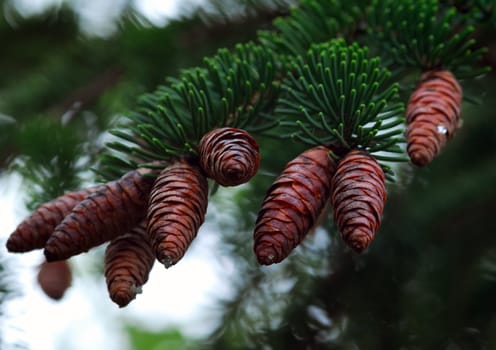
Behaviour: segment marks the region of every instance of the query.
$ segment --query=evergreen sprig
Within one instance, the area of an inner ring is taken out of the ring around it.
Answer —
[[[363,17],[363,9],[368,1],[364,0],[360,1],[347,1],[329,0],[325,1],[311,0],[302,0],[299,6],[292,8],[290,16],[285,18],[279,17],[273,23],[276,31],[261,31],[259,34],[260,41],[265,45],[272,48],[276,52],[286,55],[297,55],[304,54],[313,44],[326,42],[337,37],[348,37],[354,33]]]
[[[114,177],[142,165],[151,166],[157,162],[166,163],[181,156],[196,156],[198,143],[205,133],[215,128],[227,126],[241,128],[253,133],[261,133],[276,126],[279,122],[271,116],[279,93],[279,84],[276,78],[277,61],[272,50],[253,43],[239,44],[231,51],[222,48],[212,57],[204,58],[204,66],[183,70],[178,78],[168,78],[166,85],[159,86],[155,92],[146,94],[139,98],[137,109],[127,115],[127,121],[109,132],[118,139],[106,144],[111,151],[104,154],[101,159],[102,167],[101,174],[108,178]]]
[[[393,161],[404,161],[403,151],[399,145],[403,141],[401,124],[405,121],[401,116],[404,110],[403,104],[397,101],[398,84],[388,84],[389,71],[381,67],[379,58],[368,58],[368,49],[355,43],[348,47],[342,39],[337,39],[328,43],[314,46],[310,49],[305,57],[299,56],[293,63],[292,72],[283,83],[284,94],[280,98],[276,113],[281,116],[287,116],[292,119],[283,124],[292,130],[299,129],[291,134],[297,139],[313,146],[319,144],[330,146],[338,153],[343,154],[350,149],[359,148],[372,153],[381,152],[395,153],[397,155],[376,154],[378,160]]]
[[[269,112],[273,109],[279,89],[279,83],[277,73],[279,64],[272,50],[262,46],[258,46],[251,43],[246,45],[236,45],[233,56],[227,49],[220,49],[218,54],[212,58],[206,58],[205,61],[209,74],[212,78],[215,92],[221,97],[221,109],[219,126],[228,126],[241,128],[253,133],[257,133],[275,127],[277,123]]]
[[[443,0],[442,2],[449,6],[454,6],[460,12],[467,15],[469,19],[476,23],[492,21],[494,25],[494,23],[496,18],[495,13],[495,4],[494,0]]]
[[[11,168],[23,176],[24,185],[29,195],[29,201],[26,206],[32,211],[41,204],[61,195],[66,191],[77,189],[81,184],[82,180],[81,175],[86,168],[91,158],[87,155],[90,150],[88,145],[83,142],[83,137],[88,136],[81,133],[81,128],[71,124],[63,125],[59,121],[49,118],[40,117],[25,123],[20,129],[17,138],[17,146],[21,153],[12,164]],[[37,141],[41,134],[43,137],[42,148]]]
[[[373,0],[368,11],[368,30],[371,38],[377,43],[382,53],[391,63],[404,67],[419,68],[423,71],[438,69],[450,70],[459,78],[473,77],[484,73],[486,69],[475,69],[485,50],[477,48],[476,43],[472,36],[475,27],[467,24],[466,17],[460,15],[454,7],[446,9],[440,5],[439,0],[407,0],[398,2],[393,0]]]

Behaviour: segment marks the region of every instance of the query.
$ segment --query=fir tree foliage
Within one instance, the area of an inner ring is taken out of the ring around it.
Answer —
[[[237,45],[232,52],[226,49],[220,49],[215,56],[204,58],[204,66],[183,70],[178,78],[167,78],[167,85],[160,85],[155,92],[143,95],[139,99],[138,109],[128,115],[129,122],[110,132],[128,143],[117,141],[108,143],[108,148],[133,156],[126,160],[114,154],[104,154],[102,162],[109,167],[103,172],[109,174],[118,173],[135,168],[141,164],[159,161],[167,163],[176,158],[187,156],[196,156],[198,143],[205,133],[215,128],[227,126],[241,128],[253,133],[261,133],[276,126],[279,122],[273,118],[272,112],[279,90],[279,84],[276,78],[276,62],[274,54],[271,50],[252,43]]]
[[[436,69],[451,70],[459,79],[478,76],[487,71],[486,68],[475,69],[478,65],[485,50],[477,47],[475,40],[472,36],[475,30],[474,26],[470,24],[466,15],[460,15],[454,7],[443,7],[438,0],[407,0],[399,2],[392,0],[373,0],[369,7],[367,18],[369,22],[368,30],[371,38],[379,46],[380,50],[389,63],[406,68],[418,68],[424,71]]]
[[[285,76],[286,63],[291,59],[292,55],[304,53],[314,42],[326,42],[341,33],[352,33],[357,26],[362,13],[360,4],[350,4],[337,1],[307,1],[293,9],[290,17],[277,19],[274,23],[277,30],[273,32],[260,32],[259,37],[259,44],[250,43],[236,46],[233,50],[221,49],[212,57],[205,57],[204,66],[183,70],[178,78],[168,78],[165,84],[158,87],[155,92],[143,95],[139,99],[137,108],[126,116],[129,120],[111,131],[119,140],[108,143],[108,148],[114,151],[104,153],[101,160],[102,165],[98,170],[105,178],[112,179],[142,164],[159,161],[167,163],[173,158],[196,155],[196,147],[203,134],[216,127],[230,126],[245,129],[254,134],[274,128],[280,123],[274,118],[273,113],[279,90],[279,80]],[[342,15],[336,17],[336,12]]]
[[[494,26],[496,23],[495,8],[495,4],[493,0],[444,0],[442,2],[449,6],[453,6],[460,12],[467,15],[469,19],[477,23],[491,22]]]
[[[347,49],[344,40],[328,41],[339,34],[331,28],[340,28],[350,33],[355,29],[361,14],[356,4],[352,6],[335,1],[323,2],[308,1],[294,9],[290,18],[275,20],[276,32],[260,32],[260,44],[237,45],[234,50],[220,49],[214,57],[204,58],[204,66],[182,71],[179,78],[169,78],[166,85],[159,86],[155,92],[141,96],[137,110],[129,114],[129,122],[110,132],[128,143],[117,141],[108,144],[109,148],[124,153],[127,157],[110,153],[105,154],[101,159],[108,177],[119,175],[141,164],[159,161],[167,163],[173,158],[196,155],[198,140],[207,132],[216,127],[231,126],[245,129],[253,133],[270,130],[285,120],[281,113],[274,113],[275,106],[283,105],[279,110],[287,111],[288,99],[278,100],[280,80],[285,78],[287,69],[296,70],[307,79],[306,93],[314,96],[304,105],[312,107],[306,112],[306,120],[313,128],[317,122],[324,133],[317,139],[304,123],[298,121],[295,129],[304,129],[293,133],[298,139],[315,144],[332,144],[343,150],[358,146],[372,152],[383,151],[402,153],[398,146],[400,130],[389,130],[402,122],[395,119],[402,109],[398,104],[385,105],[396,95],[397,87],[389,82],[390,88],[376,95],[375,90],[388,79],[388,73],[380,69],[378,59],[368,60],[367,53],[355,45]],[[348,59],[341,57],[338,65],[334,56],[319,63],[318,52],[327,46],[349,51]],[[320,41],[328,42],[322,46],[301,57],[311,44]],[[338,25],[333,16],[323,16],[322,13],[335,13],[339,10],[343,15]],[[288,115],[301,112],[300,106],[290,103]],[[329,21],[325,26],[326,30],[318,30],[320,24],[311,18]],[[382,160],[405,160],[400,156],[382,156]],[[303,87],[289,87],[292,83],[286,83],[286,91],[295,91]],[[310,66],[297,68],[308,59],[312,60]],[[324,99],[315,99],[317,89],[319,94],[324,94]],[[309,97],[299,93],[300,102]],[[283,47],[294,48],[292,52],[285,52]],[[311,23],[317,23],[315,27],[301,27]],[[317,114],[319,121],[308,115]],[[317,86],[312,86],[307,81],[316,82]],[[337,86],[332,80],[338,78]],[[322,118],[323,113],[330,122]],[[390,173],[388,165],[383,167]]]
[[[11,168],[23,176],[30,200],[27,204],[28,208],[32,210],[41,204],[55,198],[68,190],[78,189],[82,181],[83,170],[87,168],[90,158],[82,156],[91,152],[91,146],[82,140],[86,135],[82,134],[72,125],[64,125],[56,120],[45,118],[36,118],[26,123],[19,130],[16,142],[18,149],[22,151],[22,156],[17,157]],[[41,135],[51,135],[44,139],[43,147],[39,147],[38,143],[32,141]]]
[[[344,37],[351,37],[358,28],[363,15],[363,11],[367,1],[362,0],[358,1],[348,1],[330,0],[326,1],[308,0],[302,2],[300,6],[296,6],[292,8],[290,16],[285,18],[281,17],[275,19],[273,23],[275,31],[262,31],[259,33],[260,41],[280,53],[287,55],[296,55],[305,54],[309,47],[314,44],[326,42],[339,36]]]
[[[334,147],[338,157],[354,147],[373,153],[379,161],[406,161],[400,144],[404,142],[401,129],[403,108],[397,97],[398,86],[384,67],[392,63],[403,68],[440,69],[451,69],[462,77],[478,75],[485,70],[467,70],[480,60],[483,50],[476,48],[474,40],[470,37],[474,30],[453,7],[446,10],[435,0],[409,1],[375,0],[369,2],[312,1],[308,0],[293,8],[289,17],[276,19],[274,23],[275,31],[259,32],[259,43],[238,44],[233,50],[221,49],[212,57],[205,58],[203,66],[183,70],[177,78],[170,78],[154,92],[142,96],[135,111],[128,114],[128,122],[110,132],[121,140],[108,143],[110,151],[102,156],[103,174],[109,179],[139,166],[159,162],[161,167],[175,158],[197,155],[197,145],[203,135],[214,128],[227,126],[242,128],[254,133],[274,129],[272,134],[281,134],[281,129],[273,128],[280,124],[299,141],[312,145],[321,144]],[[362,25],[366,25],[377,51],[381,50],[387,58],[381,60],[368,56],[368,49],[353,43],[349,46],[344,39],[336,40],[337,36],[350,37],[359,33]],[[382,162],[383,169],[391,180],[393,175],[389,165]],[[281,80],[285,92],[279,97]]]
[[[396,155],[376,154],[376,158],[383,160],[404,161],[403,151],[399,145],[403,140],[402,136],[403,130],[397,127],[403,123],[402,113],[404,109],[402,103],[398,99],[398,85],[389,81],[390,73],[380,65],[380,58],[369,57],[367,48],[354,44],[348,45],[340,38],[327,43],[313,46],[304,57],[298,56],[292,64],[292,72],[283,83],[284,94],[276,111],[279,116],[291,116],[294,120],[286,122],[286,126],[299,130],[293,133],[294,137],[310,145],[320,144],[329,146],[340,156],[352,149],[358,148],[366,150],[371,153],[380,152],[396,153]],[[390,169],[384,165],[385,169]]]

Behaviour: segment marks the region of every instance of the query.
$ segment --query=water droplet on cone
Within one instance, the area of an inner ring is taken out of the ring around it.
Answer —
[[[437,132],[441,134],[446,135],[448,133],[448,129],[443,125],[438,125],[437,128]]]

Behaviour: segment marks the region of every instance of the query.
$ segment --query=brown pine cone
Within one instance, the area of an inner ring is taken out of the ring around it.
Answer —
[[[331,187],[331,179],[334,173],[336,165],[334,161],[329,155],[329,149],[322,146],[318,146],[304,152],[288,163],[283,171],[268,190],[257,219],[254,234],[254,248],[257,259],[260,264],[267,265],[280,262],[288,256],[293,249],[297,246],[316,223],[329,198]]]
[[[55,300],[60,300],[70,286],[72,277],[71,269],[67,260],[61,260],[63,261],[49,262],[45,261],[40,265],[37,277],[38,283],[45,294],[49,297]]]
[[[104,185],[97,191],[78,204],[64,219],[56,228],[54,232],[47,241],[44,251],[47,261],[62,260],[81,253],[110,240],[130,230],[145,218],[146,206],[149,194],[153,184],[153,178],[144,175],[150,170],[140,169],[129,172],[118,180],[109,182]]]
[[[52,233],[57,225],[67,216],[76,205],[95,191],[99,187],[93,187],[68,193],[41,205],[28,217],[18,225],[16,229],[9,237],[6,243],[7,251],[14,252],[26,252],[36,249],[40,249],[44,247],[49,237]]]
[[[384,206],[386,199],[385,176],[382,169],[374,157],[366,152],[358,150],[353,150],[348,153],[339,163],[332,179],[332,189],[331,202],[334,212],[334,219],[341,233],[342,239],[357,252],[361,252],[368,247],[380,225]]]
[[[201,172],[200,168],[185,161],[178,161],[164,169],[158,177],[150,194],[147,216],[148,225],[147,229],[153,249],[158,260],[167,268],[175,264],[180,260],[195,237],[200,226],[204,222],[208,201],[208,184],[205,175]]]
[[[200,164],[207,176],[213,179],[221,185],[226,186],[235,186],[247,182],[255,175],[258,170],[260,159],[260,155],[257,142],[249,133],[244,130],[226,127],[212,130],[204,135],[200,141],[198,148],[199,152]]]
[[[462,89],[456,79],[451,72],[435,70],[424,73],[415,91],[411,96],[407,106],[407,128],[406,135],[408,143],[407,150],[413,164],[420,166],[424,166],[432,162],[435,156],[439,154],[441,150],[449,139],[453,136],[459,124],[462,99]]]
[[[129,232],[112,240],[106,249],[105,253],[104,272],[109,293],[111,299],[121,307],[128,305],[136,296],[136,294],[141,293],[141,288],[147,281],[155,259],[154,254],[146,233],[146,224],[143,222]]]

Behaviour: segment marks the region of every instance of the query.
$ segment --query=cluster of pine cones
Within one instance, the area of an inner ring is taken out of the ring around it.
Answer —
[[[233,186],[246,182],[257,172],[260,158],[257,142],[245,131],[231,128],[221,128],[207,133],[199,143],[198,162],[181,159],[168,165],[158,174],[151,174],[153,170],[143,168],[129,172],[119,179],[99,186],[68,193],[42,205],[20,224],[7,240],[7,249],[12,252],[23,252],[43,248],[47,263],[43,264],[39,274],[54,262],[65,262],[69,258],[109,241],[105,253],[105,276],[111,299],[121,307],[133,300],[146,280],[156,258],[166,267],[174,265],[182,258],[204,220],[208,201],[207,176],[225,186]],[[283,260],[313,226],[330,198],[335,209],[335,216],[345,241],[358,252],[367,247],[379,225],[385,198],[384,173],[373,157],[362,151],[351,151],[336,165],[327,148],[319,146],[306,151],[291,161],[269,190],[259,214],[255,230],[255,251],[260,264],[271,264]]]
[[[260,156],[257,143],[251,135],[243,130],[227,127],[212,130],[203,136],[198,145],[198,156],[193,159],[179,159],[167,165],[158,173],[154,169],[142,168],[129,172],[119,179],[102,185],[68,193],[42,205],[20,224],[7,241],[7,249],[12,252],[24,252],[43,248],[47,262],[40,267],[39,282],[46,293],[56,299],[60,298],[70,282],[67,259],[109,241],[105,254],[105,276],[111,299],[121,307],[126,306],[141,290],[156,259],[166,267],[174,265],[182,258],[204,221],[208,202],[208,177],[224,186],[235,186],[249,181],[258,171]],[[343,241],[358,253],[368,247],[380,225],[386,197],[385,174],[375,158],[364,150],[353,149],[337,161],[326,146],[317,146],[305,151],[289,162],[268,190],[257,218],[254,233],[254,250],[259,263],[266,266],[284,260],[320,220],[329,202]],[[422,166],[430,163],[454,132],[459,122],[462,91],[454,76],[448,71],[431,71],[424,74],[416,90],[410,98],[407,111],[407,125],[408,152],[413,163]],[[60,271],[61,286],[54,292],[46,271]]]
[[[206,133],[199,143],[197,159],[180,159],[166,165],[158,175],[154,169],[142,168],[131,171],[120,178],[102,185],[68,193],[40,206],[16,228],[5,244],[10,252],[25,252],[42,248],[47,262],[41,265],[39,276],[48,276],[55,268],[52,262],[60,262],[109,241],[105,254],[105,275],[111,299],[121,307],[126,306],[136,295],[147,280],[155,258],[169,268],[182,258],[204,220],[208,201],[208,176],[223,186],[235,186],[248,181],[255,175],[259,167],[260,157],[257,143],[251,135],[243,130],[232,128],[219,128]],[[57,300],[64,294],[60,286],[57,293],[47,291],[50,283],[42,282],[50,279],[40,277],[38,281],[47,294]],[[71,280],[64,278],[66,289]]]
[[[255,253],[260,264],[270,264],[279,262],[286,258],[318,221],[329,199],[332,207],[334,220],[345,243],[357,252],[361,252],[369,246],[380,224],[386,199],[385,174],[373,156],[362,150],[351,150],[337,163],[329,156],[330,150],[321,145],[304,152],[289,163],[268,191],[258,216],[255,228]],[[454,75],[448,70],[429,70],[424,73],[409,100],[406,114],[407,120],[407,149],[411,162],[418,166],[425,166],[431,163],[454,134],[460,123],[462,96],[462,89]]]

